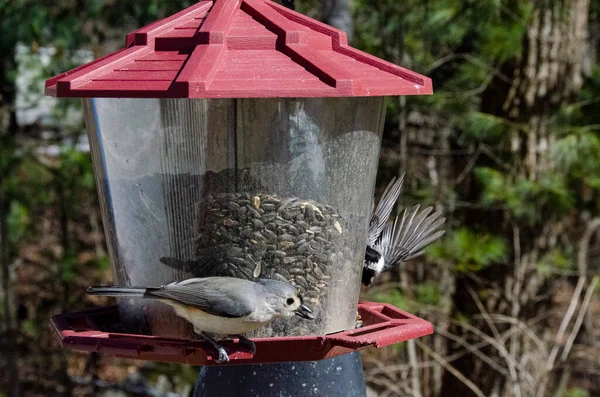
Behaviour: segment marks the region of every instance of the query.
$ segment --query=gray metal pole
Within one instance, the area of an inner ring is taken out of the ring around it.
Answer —
[[[225,397],[229,396],[242,397],[341,397],[366,397],[366,386],[359,352],[348,354],[320,361],[306,362],[294,362],[263,364],[202,367],[198,381],[193,397]]]

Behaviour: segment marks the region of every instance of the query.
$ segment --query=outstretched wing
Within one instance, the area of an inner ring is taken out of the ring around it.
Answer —
[[[257,289],[262,288],[255,283],[247,280],[225,277],[211,277],[190,279],[146,291],[149,295],[173,300],[188,306],[196,308],[210,314],[222,317],[234,318],[243,317],[251,314],[254,310],[257,297]]]
[[[368,242],[369,246],[374,246],[381,234],[399,197],[405,174],[403,174],[397,179],[394,177],[389,183],[383,193],[375,209],[372,214],[369,227]]]
[[[427,207],[419,213],[420,204],[412,208],[410,212],[406,209],[400,215],[396,216],[394,222],[387,225],[383,231],[380,240],[376,243],[375,247],[386,259],[387,265],[392,266],[399,261],[406,261],[424,253],[423,249],[434,241],[441,237],[445,232],[444,230],[438,230],[446,219],[440,212],[435,212],[431,214],[433,207]]]

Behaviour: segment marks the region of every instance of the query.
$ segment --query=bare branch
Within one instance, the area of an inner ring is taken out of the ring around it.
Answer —
[[[577,284],[572,297],[568,308],[559,327],[559,329],[556,336],[554,345],[550,354],[547,361],[546,368],[547,371],[551,371],[553,369],[555,360],[558,354],[559,348],[560,350],[560,345],[565,333],[568,325],[570,323],[571,319],[574,314],[583,288],[585,284],[586,278],[584,277],[580,277]]]
[[[481,148],[479,145],[465,167],[458,177],[456,178],[455,183],[458,184],[462,183],[466,176],[470,173],[481,153]]]
[[[579,331],[584,318],[585,317],[596,287],[600,278],[596,275],[592,280],[587,290],[577,318],[568,339],[561,356],[561,361],[566,361],[571,350],[572,346]]]
[[[470,343],[463,338],[457,335],[437,329],[436,332],[459,344],[465,348],[468,352],[474,354],[484,362],[501,374],[506,377],[510,376],[509,375],[508,371],[495,362],[491,357],[485,354],[475,345]],[[484,346],[489,344],[485,343]]]
[[[473,393],[479,397],[485,397],[485,395],[478,386],[471,381],[467,378],[459,371],[442,357],[427,346],[418,339],[415,339],[416,344],[427,354],[430,356],[449,372],[453,375],[469,388]]]
[[[422,390],[419,377],[419,372],[417,369],[418,362],[417,361],[417,355],[415,346],[414,339],[410,339],[407,344],[408,351],[409,361],[411,368],[411,386],[413,393],[413,397],[421,397],[421,390]]]
[[[520,387],[518,384],[518,375],[516,369],[517,361],[515,355],[509,354],[504,345],[499,343],[496,345],[503,347],[497,349],[503,357],[504,356],[508,366],[510,377],[516,397],[521,397],[521,392]],[[469,286],[468,291],[474,300],[484,319],[488,326],[492,331],[496,340],[500,341],[502,339],[499,332],[476,293]],[[516,335],[514,333],[510,336]]]
[[[600,217],[596,217],[588,222],[586,230],[583,235],[579,240],[578,249],[577,262],[579,271],[581,276],[587,276],[587,260],[589,248],[589,243],[591,238],[594,234],[600,227]]]

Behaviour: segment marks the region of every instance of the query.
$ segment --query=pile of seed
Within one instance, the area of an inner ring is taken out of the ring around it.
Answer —
[[[197,262],[203,269],[195,269],[196,274],[206,276],[230,276],[248,279],[271,278],[289,282],[297,287],[311,305],[319,305],[321,297],[326,293],[333,269],[342,261],[341,238],[344,232],[341,219],[331,206],[293,197],[283,199],[273,195],[241,193],[223,193],[205,197],[199,206],[197,229]]]

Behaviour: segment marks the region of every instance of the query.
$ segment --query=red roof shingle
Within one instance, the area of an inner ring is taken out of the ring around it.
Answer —
[[[147,97],[170,98],[256,97],[313,97],[419,95],[432,93],[431,79],[380,59],[348,46],[345,33],[267,0],[216,0],[200,2],[172,16],[153,23],[127,35],[126,48],[50,79],[46,81],[46,95],[61,97]]]

